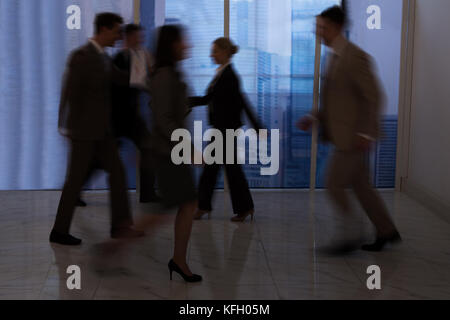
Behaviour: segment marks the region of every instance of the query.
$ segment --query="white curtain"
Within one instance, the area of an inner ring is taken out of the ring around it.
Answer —
[[[93,20],[96,13],[108,11],[121,14],[127,23],[133,21],[133,0],[0,0],[0,190],[13,190],[60,189],[64,181],[66,168],[67,148],[65,140],[57,133],[57,122],[59,101],[62,76],[67,57],[70,51],[86,42],[93,33]],[[77,5],[81,10],[81,30],[69,30],[66,25],[68,17],[67,8],[72,5]]]

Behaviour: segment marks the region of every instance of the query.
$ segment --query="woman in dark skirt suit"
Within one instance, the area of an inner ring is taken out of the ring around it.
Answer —
[[[209,105],[209,120],[212,127],[221,131],[225,138],[226,129],[231,129],[235,130],[243,127],[242,118],[242,113],[245,112],[250,120],[255,129],[260,130],[261,126],[255,116],[254,116],[241,91],[239,78],[235,71],[231,62],[232,56],[238,52],[238,47],[233,44],[228,38],[219,38],[213,43],[211,56],[215,63],[219,65],[216,76],[211,83],[205,97],[194,97],[190,98],[190,107]],[[231,221],[238,222],[244,222],[249,215],[253,220],[254,210],[254,203],[249,188],[247,180],[241,166],[236,163],[236,144],[235,142],[234,152],[235,158],[235,164],[224,164],[225,170],[229,185],[233,209],[235,216]],[[205,214],[209,214],[212,210],[212,199],[219,171],[222,165],[216,164],[205,166],[200,182],[199,189],[199,209],[194,219],[201,219]],[[226,160],[225,142],[223,154]]]
[[[165,206],[179,208],[175,224],[175,245],[173,258],[169,264],[171,280],[173,272],[179,273],[187,282],[202,282],[202,277],[191,272],[187,263],[187,249],[192,227],[193,220],[197,207],[197,195],[191,165],[175,165],[171,158],[171,152],[175,144],[171,139],[173,131],[186,128],[185,119],[189,112],[186,85],[182,80],[182,76],[177,67],[178,63],[185,59],[187,47],[181,26],[167,25],[160,28],[156,52],[154,72],[150,78],[149,89],[152,98],[151,107],[153,115],[152,119],[151,148],[153,162],[150,166],[155,170],[161,195]]]

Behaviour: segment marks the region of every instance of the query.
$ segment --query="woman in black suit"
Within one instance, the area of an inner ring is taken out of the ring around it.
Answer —
[[[232,56],[238,52],[238,47],[233,44],[228,38],[219,38],[213,44],[211,56],[216,64],[220,65],[216,75],[210,85],[206,96],[189,98],[191,107],[209,105],[209,120],[212,127],[221,131],[224,137],[227,129],[237,130],[243,126],[242,119],[242,113],[245,112],[250,120],[255,129],[259,130],[261,126],[255,116],[254,116],[241,91],[239,78],[234,69],[231,63]],[[231,195],[233,210],[236,216],[231,220],[235,222],[244,222],[249,215],[253,220],[254,210],[254,204],[245,175],[242,169],[241,165],[237,164],[236,158],[237,150],[235,142],[234,151],[235,159],[234,164],[225,164],[225,170],[229,185]],[[199,209],[196,215],[195,219],[201,219],[205,214],[209,214],[212,210],[212,199],[219,171],[222,165],[216,164],[206,165],[200,181],[199,190]],[[226,160],[226,144],[224,143],[223,155]]]

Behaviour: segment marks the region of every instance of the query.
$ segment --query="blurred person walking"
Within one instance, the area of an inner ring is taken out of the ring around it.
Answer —
[[[142,26],[130,24],[125,27],[125,47],[113,59],[113,63],[117,68],[130,74],[130,85],[125,86],[114,84],[112,95],[112,113],[114,134],[117,139],[125,138],[131,140],[140,152],[140,203],[158,202],[161,200],[157,195],[155,191],[155,175],[153,171],[144,164],[151,160],[147,158],[152,155],[144,147],[150,138],[150,133],[145,122],[140,113],[140,98],[143,90],[147,90],[148,80],[151,73],[152,58],[147,50],[143,47],[144,37]]]
[[[188,48],[184,36],[184,32],[181,26],[171,25],[164,25],[159,31],[156,49],[154,70],[149,83],[149,89],[152,99],[151,104],[152,114],[151,145],[152,159],[151,163],[147,163],[156,173],[160,193],[162,197],[162,204],[167,208],[179,207],[175,222],[175,244],[173,258],[169,263],[170,279],[175,271],[187,282],[202,282],[202,277],[191,272],[187,262],[187,249],[191,234],[193,219],[197,206],[197,194],[191,166],[186,164],[175,165],[171,158],[172,149],[177,144],[171,140],[175,130],[186,128],[185,119],[189,112],[187,94],[187,87],[183,80],[183,76],[178,66],[180,62],[186,58]]]
[[[377,238],[374,244],[363,245],[362,249],[368,251],[381,251],[387,244],[401,241],[400,235],[390,216],[386,207],[377,191],[372,187],[366,157],[370,150],[372,145],[380,136],[380,121],[382,102],[382,92],[377,78],[373,70],[371,59],[367,54],[355,45],[344,38],[343,31],[346,21],[346,15],[340,6],[334,6],[321,13],[317,18],[317,34],[332,51],[332,55],[326,73],[326,79],[323,85],[320,111],[304,118],[299,121],[298,125],[301,130],[308,131],[316,120],[321,126],[322,137],[325,141],[330,142],[336,147],[330,163],[327,184],[330,196],[341,213],[345,216],[351,215],[351,208],[346,188],[351,187],[354,191],[358,199],[377,231]]]
[[[120,159],[115,138],[114,139],[111,117],[111,83],[129,84],[129,73],[121,72],[114,67],[110,58],[106,53],[104,48],[113,46],[121,37],[123,18],[113,13],[101,13],[96,16],[95,23],[95,35],[87,44],[72,52],[68,60],[63,86],[59,114],[59,132],[70,139],[70,153],[66,179],[62,193],[54,226],[50,236],[50,242],[65,245],[81,245],[81,240],[70,235],[70,228],[78,196],[89,172],[94,167],[100,167],[108,173],[109,177],[111,209],[111,238],[130,238],[139,237],[144,234],[131,228],[133,223],[127,193],[124,168]]]
[[[255,129],[260,130],[262,126],[254,115],[242,92],[239,78],[232,64],[232,57],[240,50],[237,46],[233,44],[231,40],[227,38],[220,38],[215,40],[212,46],[211,56],[213,60],[219,67],[208,89],[205,97],[190,97],[190,107],[209,105],[209,121],[213,128],[221,131],[224,137],[226,134],[226,130],[231,129],[235,130],[243,127],[242,117],[242,113],[245,112]],[[237,139],[234,140],[234,164],[216,164],[206,165],[200,180],[199,191],[199,209],[194,219],[200,219],[206,214],[210,214],[212,210],[212,200],[219,172],[222,166],[224,166],[230,189],[233,211],[236,216],[231,219],[234,222],[244,222],[249,215],[253,221],[254,211],[254,203],[249,188],[248,182],[243,171],[242,167],[237,161]],[[224,142],[223,151],[223,158],[227,160],[227,154],[226,145]]]

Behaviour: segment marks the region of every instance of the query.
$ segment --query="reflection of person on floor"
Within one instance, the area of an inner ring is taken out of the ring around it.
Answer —
[[[203,97],[194,97],[190,98],[190,103],[191,107],[209,105],[209,120],[214,129],[220,130],[225,137],[226,135],[226,130],[231,129],[235,130],[242,127],[242,113],[245,111],[255,129],[258,130],[262,127],[256,117],[255,117],[241,91],[239,78],[234,69],[231,62],[233,55],[237,53],[239,49],[227,38],[220,38],[213,42],[211,56],[215,63],[220,66],[215,77],[208,88],[207,95]],[[234,155],[234,164],[224,164],[227,180],[229,184],[233,210],[236,216],[231,220],[235,222],[243,222],[250,215],[253,219],[254,211],[254,205],[247,181],[241,165],[237,164],[237,148],[235,138]],[[212,200],[219,172],[222,166],[219,164],[206,165],[200,180],[199,191],[199,210],[196,215],[195,219],[201,219],[203,215],[208,214],[213,210],[212,205]],[[223,157],[227,160],[227,147],[224,143],[223,150]]]
[[[119,16],[112,13],[104,13],[97,15],[95,22],[95,36],[85,45],[73,52],[69,58],[63,86],[59,115],[59,129],[62,134],[70,139],[71,149],[67,175],[61,198],[55,223],[50,236],[50,242],[65,245],[81,245],[81,240],[74,237],[69,234],[76,203],[83,185],[90,170],[99,164],[109,175],[109,183],[111,190],[111,204],[112,218],[111,237],[116,238],[130,238],[142,236],[142,232],[135,231],[131,227],[133,223],[128,200],[124,170],[113,134],[111,120],[111,84],[115,82],[125,85],[129,84],[129,74],[118,70],[114,67],[111,60],[104,50],[105,47],[112,47],[121,37],[121,26],[124,20]]]
[[[189,112],[187,102],[187,90],[186,85],[182,80],[182,75],[178,68],[178,63],[186,58],[187,47],[181,27],[173,25],[165,25],[159,31],[155,59],[154,72],[150,79],[149,91],[152,97],[151,107],[153,115],[153,123],[151,137],[152,167],[156,172],[160,193],[162,197],[162,202],[167,208],[174,207],[179,208],[175,223],[175,245],[173,258],[169,264],[171,277],[173,272],[179,273],[187,282],[201,282],[202,277],[191,273],[187,263],[187,249],[192,227],[193,219],[197,205],[197,197],[192,168],[187,164],[175,165],[171,158],[172,150],[176,143],[172,141],[172,135],[175,130],[186,128],[185,119]]]
[[[330,164],[327,185],[331,197],[333,201],[344,215],[350,214],[351,210],[349,200],[345,188],[352,187],[359,201],[377,230],[377,239],[374,244],[362,246],[365,251],[381,251],[387,243],[393,243],[402,240],[379,194],[370,184],[369,172],[366,157],[374,141],[380,137],[379,121],[381,110],[382,96],[379,83],[373,71],[370,57],[358,47],[345,39],[342,33],[346,22],[346,15],[340,7],[336,6],[323,12],[317,19],[317,33],[323,40],[326,45],[331,48],[333,53],[326,72],[326,79],[322,89],[321,108],[319,112],[301,119],[298,125],[301,130],[309,131],[315,120],[320,123],[324,139],[335,145],[335,151]]]
[[[229,236],[223,233],[223,226],[207,222],[202,227],[201,237],[195,237],[193,241],[196,245],[200,249],[198,253],[201,264],[210,271],[213,271],[215,279],[221,279],[224,274],[226,277],[226,283],[224,288],[211,291],[212,295],[212,300],[222,300],[220,299],[230,300],[239,298],[237,291],[241,288],[240,284],[247,279],[243,278],[243,274],[246,267],[250,264],[257,263],[249,255],[250,248],[252,244],[256,226],[253,224],[236,224],[232,237],[231,242],[227,243]],[[227,296],[224,296],[224,289],[230,290],[225,292]],[[204,248],[207,244],[208,249]],[[224,251],[222,254],[221,247]],[[224,232],[228,233],[228,229]]]

